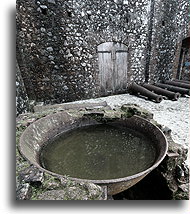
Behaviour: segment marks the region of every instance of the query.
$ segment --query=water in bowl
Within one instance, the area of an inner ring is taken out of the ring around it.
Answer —
[[[150,167],[154,163],[156,156],[156,150],[151,140],[141,133],[127,128],[124,128],[107,125],[97,125],[95,126],[90,126],[76,129],[65,133],[54,139],[45,146],[42,150],[40,157],[41,164],[44,168],[61,175],[66,175],[77,178],[93,180],[103,180],[121,178],[133,175],[143,171]]]

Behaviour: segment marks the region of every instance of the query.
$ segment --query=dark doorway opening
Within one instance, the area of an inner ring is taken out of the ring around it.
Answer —
[[[180,55],[178,67],[177,74],[176,78],[178,79],[190,81],[190,37],[185,38],[182,42],[182,45]]]

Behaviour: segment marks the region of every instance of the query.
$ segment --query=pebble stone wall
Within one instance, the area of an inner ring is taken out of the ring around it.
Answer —
[[[179,62],[179,57],[181,49],[182,41],[184,39],[188,36],[188,24],[190,21],[188,14],[190,13],[189,5],[190,1],[178,0],[180,1],[172,0],[154,0],[154,15],[152,31],[151,56],[149,67],[149,81],[157,81],[167,79],[175,78],[177,73],[177,66]]]
[[[97,48],[98,45],[105,42],[117,42],[125,44],[128,48],[128,82],[134,81],[139,82],[158,80],[164,78],[171,78],[174,72],[172,67],[178,44],[187,34],[187,27],[188,0],[103,0],[69,0],[65,1],[61,0],[17,0],[17,59],[29,98],[46,104],[53,103],[58,103],[91,98],[98,97],[100,93]]]
[[[19,67],[18,68],[18,64],[16,61],[16,116],[17,116],[22,113],[27,112],[29,109],[29,100],[25,89],[24,82],[23,82]]]

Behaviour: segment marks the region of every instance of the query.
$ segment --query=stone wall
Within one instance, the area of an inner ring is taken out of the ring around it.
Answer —
[[[19,67],[17,61],[16,62],[16,115],[18,115],[25,112],[29,110],[29,103],[28,96],[27,96],[24,84],[22,78]]]
[[[90,98],[96,97],[100,96],[100,85],[97,46],[105,42],[114,42],[123,44],[128,47],[127,68],[127,79],[128,85],[131,81],[142,82],[152,80],[158,80],[163,77],[171,78],[173,73],[172,68],[177,44],[186,34],[186,15],[188,0],[171,1],[155,0],[108,0],[102,1],[98,0],[94,1],[86,0],[70,0],[66,1],[58,0],[33,0],[29,1],[21,0],[17,0],[17,57],[18,61],[29,98],[38,101],[42,101],[46,103],[58,103]]]
[[[181,48],[182,40],[187,37],[188,33],[188,25],[189,19],[188,15],[189,11],[189,1],[183,0],[175,1],[177,0],[164,1],[166,0],[155,0],[154,7],[154,14],[153,29],[151,47],[152,48],[149,67],[150,77],[149,81],[157,81],[161,80],[166,79],[176,78],[177,71],[177,67],[179,63],[179,57]]]

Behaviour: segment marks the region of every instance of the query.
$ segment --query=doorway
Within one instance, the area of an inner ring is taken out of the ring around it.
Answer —
[[[178,67],[177,74],[176,78],[179,79],[183,80],[190,81],[190,37],[188,37],[182,41],[182,45],[180,55]]]
[[[113,42],[105,42],[107,43],[103,43],[98,46],[98,51],[99,77],[102,95],[105,95],[117,93],[126,91],[127,86],[127,82],[128,58],[128,50],[127,46],[121,43]]]

